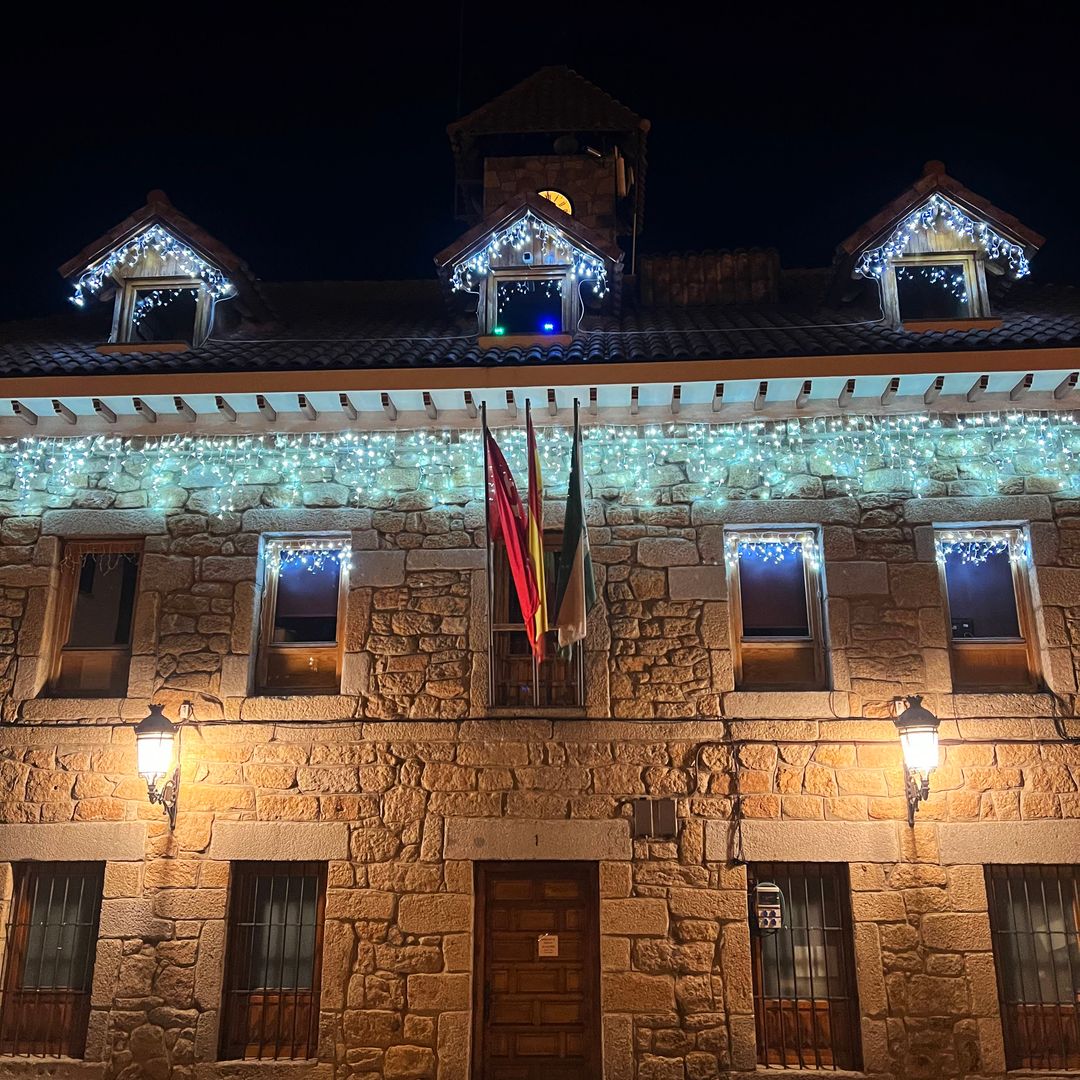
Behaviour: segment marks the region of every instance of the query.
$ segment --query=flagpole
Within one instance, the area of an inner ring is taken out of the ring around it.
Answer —
[[[532,665],[532,678],[533,706],[539,709],[539,670],[535,650],[530,650]],[[526,431],[530,431],[531,417],[531,399],[526,395]],[[531,479],[532,465],[530,460],[528,464],[529,468],[528,475]],[[533,495],[530,484],[528,498],[531,502]],[[531,452],[527,442],[527,459]]]
[[[488,707],[494,706],[495,691],[494,652],[494,580],[492,550],[491,512],[490,501],[490,467],[488,443],[487,407],[486,401],[481,403],[482,434],[484,470],[485,533],[488,632],[487,636],[488,662]]]

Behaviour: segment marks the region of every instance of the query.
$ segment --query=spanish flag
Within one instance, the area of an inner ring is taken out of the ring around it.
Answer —
[[[526,401],[526,414],[528,467],[528,497],[527,548],[538,595],[538,604],[534,618],[535,630],[533,640],[534,654],[538,663],[544,659],[545,641],[544,636],[549,628],[544,557],[543,504],[543,484],[540,459],[531,414],[531,404]]]

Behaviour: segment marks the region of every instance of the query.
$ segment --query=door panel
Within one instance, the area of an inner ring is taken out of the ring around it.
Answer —
[[[595,863],[517,863],[477,864],[476,987],[473,1076],[475,1080],[593,1080],[600,1075],[598,870]]]

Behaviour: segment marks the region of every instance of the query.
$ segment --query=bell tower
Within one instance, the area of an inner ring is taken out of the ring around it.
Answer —
[[[646,161],[645,150],[650,123],[566,66],[546,67],[448,127],[456,168],[456,215],[473,226],[506,203],[524,195],[542,195],[593,231],[631,251],[643,224],[643,199]]]

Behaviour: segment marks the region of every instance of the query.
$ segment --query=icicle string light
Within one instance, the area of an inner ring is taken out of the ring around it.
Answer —
[[[638,505],[730,499],[815,498],[891,490],[916,495],[1080,492],[1080,427],[1074,413],[993,413],[965,415],[841,416],[719,424],[674,423],[633,426],[595,425],[584,427],[584,462],[590,497]],[[117,493],[128,506],[180,507],[191,498],[206,511],[225,512],[260,506],[324,505],[328,484],[336,504],[387,508],[402,491],[424,492],[432,505],[462,505],[483,498],[482,451],[478,430],[430,429],[394,432],[285,433],[231,436],[215,435],[28,437],[0,442],[0,503],[27,513],[70,504],[88,489]],[[572,433],[561,425],[537,431],[546,489],[551,500],[564,497]],[[494,432],[516,476],[526,476],[525,432],[521,426]]]
[[[919,231],[934,232],[941,226],[979,245],[990,260],[1005,259],[1014,278],[1022,278],[1030,272],[1030,266],[1023,248],[1004,238],[984,222],[974,219],[953,202],[936,192],[892,232],[887,240],[880,246],[863,251],[859,258],[855,273],[865,277],[880,277],[892,261],[904,255],[915,233]]]
[[[211,264],[161,226],[154,224],[141,231],[124,244],[110,252],[101,260],[88,268],[75,283],[71,302],[80,307],[84,306],[87,294],[96,294],[115,273],[136,267],[146,252],[152,251],[164,260],[171,260],[179,273],[204,282],[211,297],[222,298],[233,294],[234,286],[218,268]]]
[[[935,544],[938,560],[943,562],[951,556],[958,556],[963,564],[982,565],[993,555],[1008,553],[1011,562],[1026,563],[1030,561],[1029,545],[1025,534],[1020,530],[975,529],[941,531],[936,535]]]
[[[291,545],[280,547],[280,565],[281,569],[294,566],[301,567],[313,573],[318,572],[331,563],[337,563],[340,568],[347,570],[351,568],[351,542],[338,539],[334,540],[305,542],[302,546]]]
[[[765,563],[782,564],[790,558],[802,557],[805,565],[816,570],[821,562],[815,535],[809,531],[772,531],[759,532],[734,531],[727,535],[725,549],[729,562],[749,558]]]
[[[947,265],[937,266],[907,266],[897,265],[896,270],[897,278],[901,280],[918,278],[944,290],[964,304],[968,303],[969,299],[963,272],[955,267]]]
[[[451,287],[459,291],[474,291],[477,279],[487,276],[491,269],[508,248],[521,253],[538,238],[540,242],[539,266],[570,266],[572,278],[592,281],[593,292],[600,297],[607,293],[607,274],[603,259],[583,250],[568,239],[560,229],[529,211],[511,225],[492,234],[487,244],[477,252],[452,266]]]
[[[136,325],[148,316],[153,309],[166,307],[180,297],[183,293],[193,291],[186,288],[179,288],[146,290],[140,291],[132,310],[131,321]],[[199,301],[199,295],[196,291],[194,299],[197,305]]]

